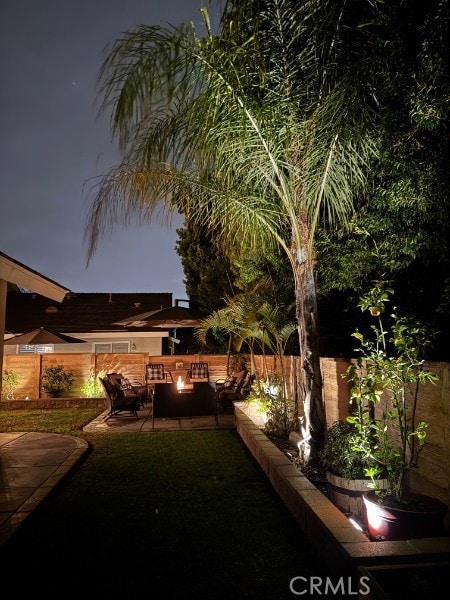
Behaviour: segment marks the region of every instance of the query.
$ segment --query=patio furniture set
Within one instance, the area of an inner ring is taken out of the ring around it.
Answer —
[[[182,380],[181,376],[175,381],[172,372],[165,369],[163,364],[150,363],[146,365],[145,383],[130,380],[121,373],[110,373],[99,379],[105,392],[108,408],[104,421],[114,416],[126,414],[139,420],[138,410],[146,404],[151,403],[152,407],[152,419],[159,418],[188,417],[210,415],[214,416],[217,423],[217,415],[219,407],[225,410],[233,407],[233,401],[241,399],[248,394],[255,377],[245,370],[229,375],[223,380],[210,381],[208,363],[191,363],[191,367],[187,372],[186,381]]]

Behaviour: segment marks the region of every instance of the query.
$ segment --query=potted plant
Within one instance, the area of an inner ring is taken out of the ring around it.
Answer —
[[[443,524],[447,508],[445,504],[433,498],[412,492],[409,486],[409,471],[418,466],[419,455],[425,444],[427,421],[417,421],[416,414],[419,387],[424,384],[437,382],[437,375],[424,367],[423,352],[430,342],[426,328],[414,321],[398,315],[395,307],[390,317],[390,324],[386,325],[386,306],[393,291],[382,282],[377,282],[367,295],[361,298],[359,305],[362,311],[367,311],[375,321],[371,326],[373,340],[363,336],[358,330],[352,335],[359,340],[361,356],[348,368],[345,377],[352,384],[351,399],[357,408],[348,420],[358,431],[354,448],[364,459],[371,458],[375,463],[364,470],[370,478],[372,490],[364,495],[369,531],[373,538],[391,540],[433,536],[443,531]],[[389,483],[384,490],[379,484],[380,475],[384,475]]]
[[[371,479],[365,472],[377,466],[375,460],[370,452],[363,453],[355,450],[355,446],[359,447],[365,441],[359,439],[359,429],[352,423],[346,420],[338,420],[329,427],[326,432],[324,446],[319,455],[321,466],[325,472],[328,488],[328,495],[331,501],[349,516],[357,517],[363,523],[366,519],[366,512],[363,500],[363,494],[370,490]],[[387,485],[386,479],[381,479],[376,483],[380,489]]]
[[[42,389],[46,392],[49,397],[59,398],[66,392],[70,390],[74,382],[73,371],[66,371],[62,365],[57,365],[53,366],[44,367],[42,379]]]

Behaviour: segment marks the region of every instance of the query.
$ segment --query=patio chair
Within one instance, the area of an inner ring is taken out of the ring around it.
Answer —
[[[112,384],[118,385],[123,391],[128,390],[132,390],[139,398],[141,407],[148,403],[148,399],[147,388],[144,384],[138,381],[127,378],[121,373],[112,372],[107,374],[106,376]]]
[[[240,388],[244,380],[248,373],[247,368],[237,372],[233,372],[227,376],[224,380],[216,380],[216,389],[220,392],[226,389],[229,390],[235,390]]]
[[[166,372],[164,364],[160,363],[150,363],[146,365],[146,381],[147,397],[153,399],[155,389],[155,385],[161,383],[173,383],[173,379],[172,372],[168,370]]]
[[[173,378],[172,373],[169,369],[166,372],[164,364],[158,364],[150,363],[146,365],[146,384],[165,383],[169,382],[173,383]]]
[[[234,372],[223,378],[219,379],[215,381],[216,389],[218,393],[223,390],[226,389],[231,389],[236,384],[238,377],[238,373]]]
[[[132,390],[123,390],[118,384],[113,384],[108,377],[100,377],[99,380],[105,392],[108,406],[108,411],[104,419],[105,423],[111,416],[116,416],[122,413],[126,413],[139,419],[137,411],[140,409],[140,400],[137,394]]]
[[[187,383],[198,382],[209,382],[209,368],[207,362],[196,362],[191,364],[191,368],[187,372]]]
[[[251,390],[251,388],[256,376],[249,373],[247,370],[232,374],[236,381],[225,387],[219,388],[218,395],[219,403],[222,408],[229,408],[233,406],[233,400],[241,400],[246,397],[247,397]]]

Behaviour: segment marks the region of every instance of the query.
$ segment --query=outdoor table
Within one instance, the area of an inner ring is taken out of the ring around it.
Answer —
[[[217,394],[214,382],[196,382],[191,386],[178,389],[176,383],[161,383],[155,384],[153,399],[153,418],[168,418],[202,416],[215,416],[217,422]]]

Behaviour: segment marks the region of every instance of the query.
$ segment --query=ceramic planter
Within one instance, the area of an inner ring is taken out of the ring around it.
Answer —
[[[422,494],[412,493],[405,495],[405,500],[413,503],[419,508],[412,510],[408,510],[386,506],[380,503],[374,491],[370,491],[364,494],[363,498],[366,509],[368,529],[372,539],[378,541],[383,540],[390,541],[434,537],[438,537],[445,534],[444,520],[447,513],[447,505],[436,499]]]

